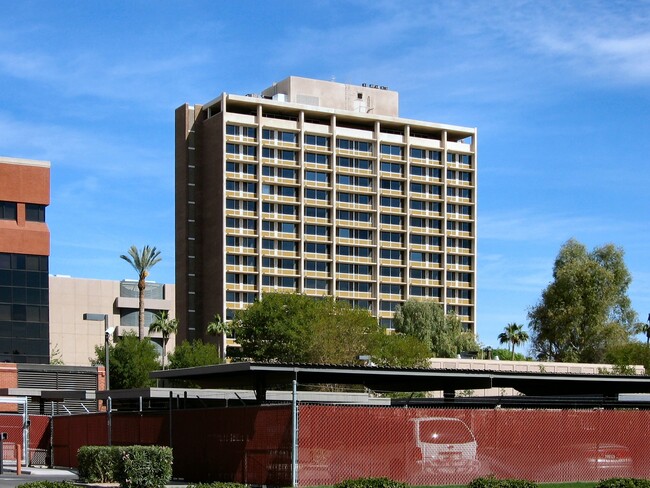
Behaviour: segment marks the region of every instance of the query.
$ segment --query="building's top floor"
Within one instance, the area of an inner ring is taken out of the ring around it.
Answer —
[[[139,308],[138,301],[139,293],[137,280],[126,279],[119,281],[82,278],[75,278],[65,275],[50,275],[50,288],[60,295],[74,295],[78,297],[85,297],[90,296],[94,298],[101,297],[108,304],[113,303],[116,308]],[[171,310],[175,294],[174,285],[147,281],[144,295],[145,301],[145,308],[149,310]]]
[[[50,241],[49,230],[45,222],[45,211],[50,202],[50,162],[4,157],[0,157],[0,252],[10,254],[23,254],[39,256],[48,256],[50,251]]]
[[[35,160],[18,158],[0,156],[0,164],[5,164],[25,166],[30,166],[46,168],[50,168],[50,162],[48,161]]]
[[[407,133],[412,144],[419,139],[461,143],[462,150],[476,151],[476,128],[402,118],[398,116],[398,93],[377,85],[348,85],[334,82],[295,77],[289,77],[258,94],[236,95],[225,93],[203,105],[183,105],[179,110],[190,110],[198,120],[206,120],[224,112],[229,120],[246,125],[267,124],[295,131],[301,128],[311,133],[332,133],[333,127],[337,127],[337,134],[361,139],[378,137],[397,143],[404,143]]]
[[[262,98],[347,111],[363,114],[399,117],[399,94],[383,86],[365,83],[360,86],[306,78],[291,76],[262,91],[261,96]]]
[[[37,204],[47,206],[50,202],[50,163],[46,161],[42,161],[5,157],[0,156],[0,181],[3,183],[0,186],[0,201],[18,203]]]

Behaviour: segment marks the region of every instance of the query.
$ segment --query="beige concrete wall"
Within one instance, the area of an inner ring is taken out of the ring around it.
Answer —
[[[276,97],[277,100],[355,112],[374,115],[383,115],[397,117],[399,113],[399,96],[397,92],[389,90],[385,87],[370,84],[365,86],[346,84],[291,76],[262,91],[263,96]]]
[[[120,289],[120,281],[73,278],[62,276],[50,276],[49,280],[50,312],[50,350],[59,352],[58,356],[67,365],[86,366],[90,365],[90,358],[95,357],[95,346],[104,344],[104,322],[83,320],[83,313],[109,314],[109,326],[117,326],[116,337],[123,334],[128,329],[138,329],[134,327],[120,327],[120,310],[117,306]],[[169,316],[175,318],[174,296],[175,290],[173,285],[165,285],[165,303],[170,306]],[[175,337],[171,337],[167,346],[167,352],[173,351],[175,344]],[[160,334],[152,334],[152,337],[160,337]],[[164,301],[155,300],[156,303]]]
[[[533,361],[515,361],[447,358],[434,358],[429,361],[430,369],[457,370],[470,370],[478,372],[488,372],[492,371],[507,372],[547,373],[568,374],[599,374],[603,371],[613,372],[613,365],[605,364],[577,363],[568,363]],[[511,388],[492,388],[483,390],[457,390],[455,395],[473,397],[496,396],[504,396],[521,395],[518,391]],[[642,365],[633,366],[636,375],[645,375],[645,369]],[[439,391],[431,393],[433,398],[441,398],[444,392]]]
[[[606,364],[578,363],[545,362],[543,361],[517,361],[495,360],[469,359],[443,358],[434,358],[429,361],[430,369],[451,369],[483,371],[518,372],[572,374],[598,374],[602,371],[612,371],[614,366]],[[643,375],[645,372],[644,366],[634,366],[635,374]]]

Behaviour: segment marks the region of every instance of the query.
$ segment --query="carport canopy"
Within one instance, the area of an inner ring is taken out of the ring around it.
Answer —
[[[351,366],[275,363],[238,362],[208,366],[158,371],[151,373],[153,379],[187,380],[204,388],[230,388],[255,390],[258,401],[265,401],[267,389],[290,389],[293,380],[302,385],[336,384],[343,385],[359,385],[378,392],[405,392],[442,391],[453,396],[455,390],[502,388],[513,388],[525,395],[538,396],[579,395],[598,395],[614,397],[621,393],[650,393],[650,377],[644,376],[542,373],[463,370],[458,369],[450,370],[414,368],[390,368],[371,366]]]

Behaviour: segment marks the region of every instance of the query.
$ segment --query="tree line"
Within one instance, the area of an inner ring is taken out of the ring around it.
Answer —
[[[226,336],[233,333],[240,347],[228,351],[232,360],[242,360],[349,365],[360,364],[361,358],[378,366],[401,367],[424,367],[432,357],[454,357],[463,352],[481,352],[482,348],[473,332],[465,329],[458,317],[446,313],[441,305],[432,301],[408,300],[396,309],[393,324],[395,332],[388,334],[368,310],[355,308],[332,297],[316,298],[296,293],[268,293],[245,309],[237,311],[233,320],[227,323],[218,314],[205,326],[208,333],[219,337],[216,345],[197,340],[178,344],[173,353],[167,355],[166,348],[170,335],[178,331],[178,321],[160,312],[149,328],[149,332],[161,332],[163,340],[162,367],[177,368],[221,363],[226,359]],[[567,362],[612,363],[624,370],[630,364],[650,366],[650,324],[639,323],[627,293],[632,278],[624,262],[624,251],[610,243],[589,251],[581,242],[571,239],[562,245],[553,265],[553,280],[542,292],[540,300],[528,312],[530,334],[520,324],[509,323],[498,337],[499,342],[510,347],[492,351],[492,355],[510,359],[525,359],[523,355],[515,353],[515,347],[530,342],[530,357],[541,360]],[[148,372],[159,368],[155,345],[144,334],[144,292],[149,271],[161,258],[155,247],[146,246],[140,251],[133,245],[121,258],[130,263],[139,275],[139,335],[127,335],[109,347],[112,385],[116,388],[149,386]],[[94,364],[103,364],[104,346],[97,346]],[[649,339],[643,344],[634,337],[641,332]]]
[[[435,302],[408,300],[395,314],[395,333],[387,334],[368,310],[353,308],[346,302],[338,301],[330,297],[318,299],[295,293],[269,293],[246,309],[238,311],[228,328],[235,336],[240,347],[230,349],[228,356],[233,360],[249,360],[263,362],[308,363],[343,365],[369,364],[387,367],[426,367],[431,357],[453,357],[464,351],[474,351],[479,349],[472,332],[464,329],[458,317],[444,313],[442,307]],[[150,372],[159,368],[158,352],[148,336],[141,340],[133,333],[126,334],[116,343],[108,345],[112,387],[116,389],[148,387],[153,384],[148,376]],[[222,347],[199,340],[180,342],[165,362],[166,352],[163,348],[162,365],[172,369],[223,363]],[[104,365],[105,345],[97,345],[93,365]],[[224,334],[223,322],[216,318],[206,329],[216,334]],[[178,323],[159,314],[150,327],[150,331],[159,329],[166,322]]]
[[[512,323],[507,325],[498,338],[501,343],[511,344],[513,356],[515,346],[530,341],[529,358],[546,361],[613,364],[619,372],[629,371],[631,365],[643,365],[647,370],[650,366],[650,315],[647,323],[639,322],[637,313],[631,308],[631,301],[627,293],[633,278],[625,265],[623,249],[612,244],[595,247],[591,252],[581,243],[572,238],[562,245],[553,265],[553,279],[542,292],[540,300],[528,310],[529,327],[530,334],[523,330],[523,325]],[[640,333],[645,335],[645,344],[636,337]]]

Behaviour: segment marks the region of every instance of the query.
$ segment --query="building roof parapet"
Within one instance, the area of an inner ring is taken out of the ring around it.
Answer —
[[[20,158],[8,157],[0,156],[0,164],[7,164],[20,165],[50,168],[51,164],[49,161],[39,160],[24,159]]]

